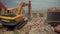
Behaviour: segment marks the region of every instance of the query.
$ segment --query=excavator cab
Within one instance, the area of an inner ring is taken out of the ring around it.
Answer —
[[[8,9],[3,12],[3,10],[1,16],[13,17],[16,16],[16,9],[14,8],[6,8]]]
[[[2,9],[5,11],[2,11],[0,16],[0,20],[3,26],[8,28],[9,29],[15,29],[20,28],[27,23],[28,19],[27,21],[27,18],[24,17],[22,13],[22,11],[23,7],[28,6],[28,12],[30,12],[31,2],[30,0],[29,3],[26,3],[24,2],[19,5],[18,8],[10,8]]]

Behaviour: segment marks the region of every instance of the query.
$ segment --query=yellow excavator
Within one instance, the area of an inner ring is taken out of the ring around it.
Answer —
[[[8,28],[9,29],[13,29],[22,28],[24,24],[26,24],[28,20],[28,19],[24,17],[22,13],[22,11],[23,7],[28,6],[28,18],[30,17],[29,14],[30,15],[31,3],[31,1],[28,1],[28,3],[24,2],[19,5],[18,8],[14,9],[16,8],[7,8],[2,11],[0,11],[1,15],[0,13],[0,21],[4,27]]]

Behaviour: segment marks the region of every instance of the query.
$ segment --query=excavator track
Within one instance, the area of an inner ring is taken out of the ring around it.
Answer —
[[[0,26],[0,34],[20,34],[20,29],[24,27],[23,26],[27,24],[27,21],[21,21],[23,22],[19,22],[21,23],[17,25],[14,30],[11,30],[10,28],[10,30],[4,27],[3,27],[1,23],[0,24],[1,28]]]
[[[8,29],[6,30],[14,30],[23,28],[24,25],[27,24],[27,21],[23,21],[19,22],[17,25],[11,26],[4,25],[2,26]]]

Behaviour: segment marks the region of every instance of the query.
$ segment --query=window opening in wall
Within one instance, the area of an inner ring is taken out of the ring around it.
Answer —
[[[32,13],[33,17],[36,18],[37,18],[37,13]]]
[[[39,17],[43,17],[45,15],[43,13],[39,13]]]

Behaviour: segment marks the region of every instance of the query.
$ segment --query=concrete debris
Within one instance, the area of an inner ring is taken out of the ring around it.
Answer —
[[[21,30],[25,32],[25,34],[54,34],[54,30],[53,27],[52,27],[46,23],[45,24],[45,19],[43,18],[39,18],[35,19],[31,19],[33,20],[31,22],[27,22],[29,23],[25,25]]]

